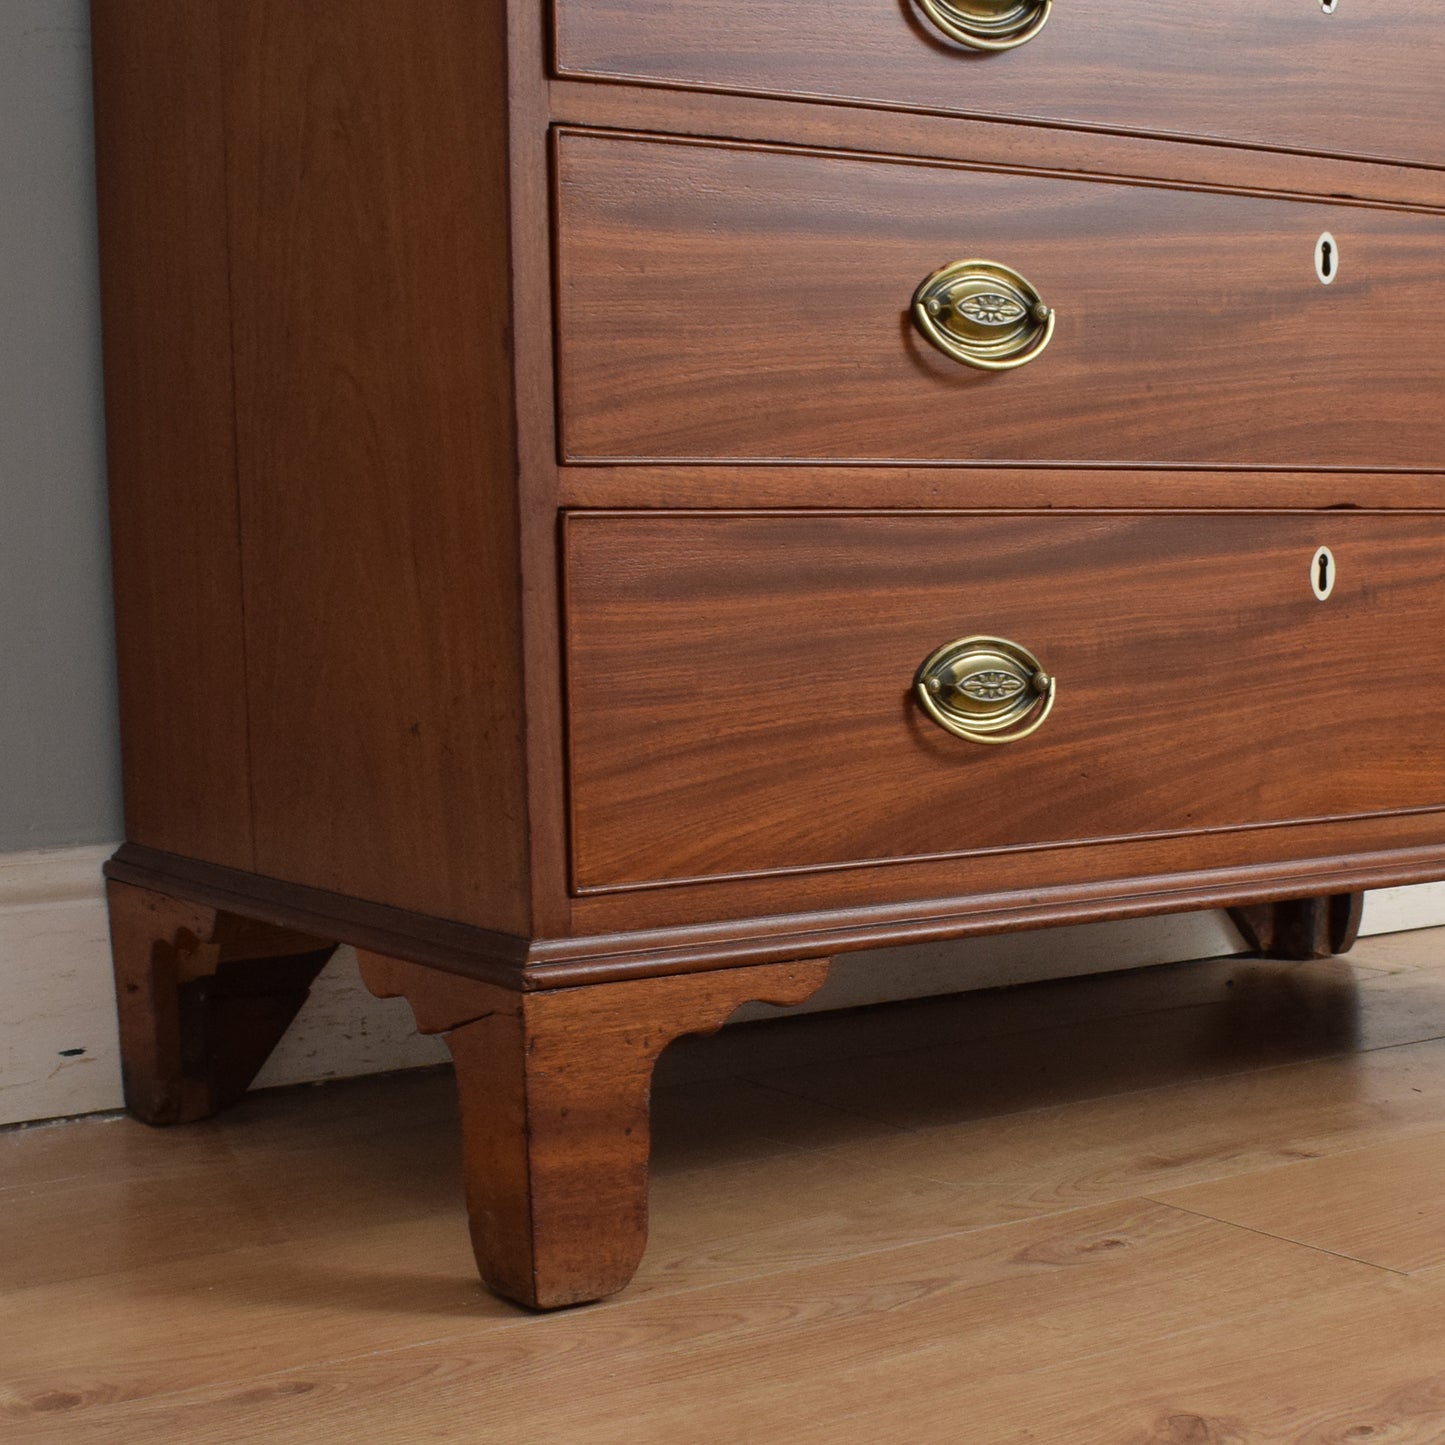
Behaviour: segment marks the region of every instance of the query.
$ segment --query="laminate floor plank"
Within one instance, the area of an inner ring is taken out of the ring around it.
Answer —
[[[332,1353],[361,1353],[451,1333],[463,1322],[478,1343],[493,1329],[517,1325],[527,1316],[477,1286],[467,1237],[454,1208],[430,1216],[383,1223],[302,1242],[248,1247],[6,1293],[0,1300],[0,1337],[5,1341],[0,1377],[0,1438],[7,1438],[7,1420],[22,1433],[52,1420],[81,1426],[96,1407],[271,1374]]]
[[[462,1219],[459,1185],[449,1170],[421,1168],[428,1148],[440,1160],[456,1143],[438,1134],[399,1168],[335,1174],[345,1188],[322,1192],[315,1176],[282,1176],[283,1159],[275,1160],[276,1196],[268,1204],[278,1235],[268,1247],[242,1241],[172,1261],[157,1258],[95,1277],[65,1278],[0,1296],[0,1334],[13,1337],[0,1372],[13,1403],[46,1399],[114,1400],[167,1392],[227,1377],[287,1368],[314,1358],[322,1339],[334,1350],[392,1348],[465,1316],[471,1327],[517,1324],[534,1318],[478,1288]],[[795,1153],[664,1174],[653,1184],[653,1234],[642,1271],[620,1304],[882,1249],[997,1221],[991,1190],[900,1178],[895,1172],[820,1152]],[[277,1201],[292,1188],[305,1221],[288,1240],[279,1238],[287,1221]]]
[[[1009,1189],[995,1185],[945,1183],[927,1178],[901,1176],[896,1170],[872,1163],[865,1149],[802,1153],[786,1157],[655,1177],[651,1191],[651,1226],[647,1254],[629,1292],[629,1297],[703,1287],[842,1260],[949,1234],[985,1228],[1035,1211],[1009,1209]]]
[[[1372,1143],[1437,1132],[1445,1115],[1445,1039],[1369,1053],[1110,1096],[906,1133],[854,1146],[876,1165],[941,1182],[1010,1186],[999,1204],[1010,1211],[1034,1213],[1073,1208],[1233,1177],[1306,1159],[1351,1152]]]
[[[117,1171],[96,1178],[8,1191],[2,1199],[9,1247],[0,1259],[0,1285],[11,1289],[166,1263],[180,1254],[193,1258],[244,1248],[326,1236],[357,1221],[372,1223],[378,1218],[407,1218],[459,1207],[461,1188],[454,1130],[435,1124],[371,1136],[318,1134],[311,1150],[294,1146],[206,1154],[207,1167],[167,1173],[146,1172],[134,1178]],[[184,1155],[184,1139],[176,1135],[171,1146]]]
[[[1184,1189],[1155,1193],[1155,1199],[1217,1219],[1405,1273],[1445,1266],[1445,1212],[1438,1202],[1445,1197],[1445,1128],[1435,1132]]]
[[[297,1370],[121,1405],[70,1412],[64,1437],[73,1441],[175,1439],[195,1441],[386,1439],[385,1433],[366,1435],[368,1417],[405,1421],[406,1439],[621,1441],[837,1439],[837,1421],[871,1408],[881,1391],[896,1399],[942,1391],[971,1420],[970,1393],[1001,1377],[1028,1376],[1111,1351],[1132,1351],[1176,1332],[1313,1303],[1337,1288],[1390,1291],[1396,1278],[1366,1266],[1141,1200],[962,1234],[790,1272],[533,1320],[482,1336],[467,1330],[388,1352],[319,1359]]]
[[[9,1191],[4,1200],[4,1228],[7,1246],[0,1258],[0,1290],[7,1291],[167,1263],[176,1258],[194,1258],[233,1248],[282,1243],[286,1235],[235,1170],[218,1165],[203,1172],[44,1189]]]
[[[652,1104],[653,1141],[652,1162],[653,1177],[717,1164],[725,1167],[749,1160],[764,1160],[788,1153],[902,1134],[903,1128],[794,1093],[787,1093],[744,1079],[734,1077],[654,1089]]]
[[[129,1178],[172,1175],[211,1168],[214,1163],[226,1163],[254,1148],[270,1153],[290,1146],[307,1152],[321,1139],[359,1135],[373,1138],[430,1121],[455,1123],[457,1113],[450,1069],[440,1068],[346,1080],[341,1087],[322,1085],[253,1094],[215,1118],[177,1128],[154,1128],[122,1115],[97,1115],[0,1131],[0,1191],[72,1183],[88,1183],[123,1172]]]
[[[1390,1281],[1327,1290],[1304,1310],[1287,1305],[1114,1349],[1014,1378],[994,1378],[970,1397],[970,1415],[979,1422],[968,1438],[986,1445],[1066,1441],[1071,1445],[1364,1445],[1438,1445],[1445,1437],[1445,1292],[1396,1276]],[[942,1390],[913,1405],[911,1425],[918,1439],[944,1438],[957,1413]],[[843,1433],[862,1439],[887,1431],[889,1415],[874,1401],[842,1424]]]
[[[294,1116],[325,1091],[304,1091],[293,1106],[266,1114],[261,1103],[247,1106],[258,1128],[158,1130],[117,1118],[3,1135],[34,1181],[0,1193],[12,1247],[0,1254],[0,1287],[13,1289],[164,1262],[181,1248],[189,1257],[329,1235],[352,1225],[446,1213],[456,1221],[462,1203],[460,1156],[449,1073],[436,1073],[420,1088],[410,1081],[401,1090],[417,1108],[413,1120],[382,1118],[374,1131],[355,1128],[330,1108],[297,1133]],[[898,1131],[736,1079],[660,1091],[656,1103],[657,1173],[698,1168],[713,1160],[730,1165]],[[79,1131],[89,1142],[83,1154],[70,1144],[71,1162],[61,1162],[60,1145]],[[362,1089],[362,1113],[374,1090]]]
[[[1385,972],[1422,971],[1445,967],[1445,929],[1432,928],[1412,930],[1361,938],[1348,956],[1351,965]]]
[[[199,1130],[184,1148],[177,1148],[174,1131],[151,1128],[121,1114],[57,1121],[11,1130],[0,1137],[0,1204],[8,1204],[10,1193],[95,1183],[101,1177],[123,1175],[133,1181],[148,1177],[157,1178],[227,1167],[235,1157],[225,1138]]]

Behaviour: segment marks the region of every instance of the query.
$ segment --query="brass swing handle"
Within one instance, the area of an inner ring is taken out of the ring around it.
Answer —
[[[936,650],[921,665],[915,679],[915,693],[926,714],[952,734],[977,743],[997,745],[1026,738],[1041,727],[1053,708],[1057,684],[1030,651],[1007,639],[974,635],[950,643]]]
[[[1052,0],[918,0],[919,7],[934,26],[951,39],[970,49],[992,52],[1008,50],[1024,44],[1038,34],[1049,18]]]
[[[916,327],[923,336],[952,359],[978,369],[1001,371],[1019,367],[1039,357],[1054,335],[1056,315],[1021,274],[988,260],[961,260],[944,267],[925,278],[914,293],[911,310]]]

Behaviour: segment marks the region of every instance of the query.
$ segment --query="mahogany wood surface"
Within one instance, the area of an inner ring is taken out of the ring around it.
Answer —
[[[669,89],[637,84],[593,82],[565,78],[552,80],[548,88],[553,121],[574,126],[647,131],[815,146],[828,149],[966,161],[977,166],[1060,174],[1077,173],[1183,182],[1191,187],[1218,188],[1262,194],[1326,197],[1341,204],[1388,204],[1439,210],[1445,206],[1445,170],[1299,154],[1288,155],[1207,142],[1011,123],[990,119],[880,109],[864,110],[836,103]]]
[[[827,5],[764,0],[557,0],[557,61],[562,73],[888,105],[1161,135],[1191,136],[1312,153],[1374,157],[1445,166],[1445,38],[1432,7],[1409,0],[1370,0],[1325,14],[1318,0],[1215,0],[1210,5],[1106,0],[1056,4],[1042,33],[1016,50],[995,54],[973,53],[945,37],[907,0],[835,0]],[[866,109],[853,115],[859,130],[871,123]]]
[[[701,951],[705,966],[717,966],[729,948],[765,946],[762,956],[799,956],[804,950],[788,941],[795,927],[817,942],[819,952],[1063,924],[1427,882],[1445,876],[1439,812],[1428,811],[1200,833],[1183,838],[1151,836],[884,863],[851,864],[785,873],[726,875],[694,882],[584,894],[573,905],[573,938],[535,941],[528,958],[583,961],[616,956],[655,937],[664,949],[656,958],[684,965]],[[833,937],[840,918],[845,942]]]
[[[461,0],[427,3],[423,24],[409,0],[348,0],[344,3],[245,0],[224,7],[241,508],[257,870],[499,930],[525,932],[529,925],[522,725],[517,514],[509,347],[503,11]]]
[[[681,1034],[715,1031],[745,1001],[799,1004],[821,986],[829,968],[825,959],[521,995],[373,954],[361,954],[362,977],[378,996],[406,996],[424,1033],[443,1033],[455,1060],[462,1115],[464,1165],[473,1244],[482,1277],[497,1292],[535,1308],[552,1308],[601,1298],[626,1286],[641,1260],[647,1236],[648,1111],[653,1065],[664,1047]]]
[[[1318,960],[1350,952],[1358,938],[1364,910],[1364,896],[1360,891],[1312,898],[1291,899],[1265,905],[1231,908],[1230,915],[1252,951],[1268,957],[1296,961]]]
[[[143,1118],[195,1119],[243,1091],[337,939],[361,947],[375,989],[405,995],[457,1058],[476,1251],[498,1290],[542,1307],[598,1297],[627,1281],[645,1239],[648,1080],[658,1051],[678,1033],[715,1027],[743,999],[801,1000],[837,951],[1189,908],[1248,907],[1270,951],[1339,947],[1354,926],[1340,895],[1445,876],[1445,688],[1431,661],[1445,621],[1440,496],[1445,470],[1445,180],[1439,27],[1423,5],[1225,0],[1212,10],[1062,3],[1040,39],[1011,56],[967,57],[932,39],[901,0],[674,7],[647,0],[556,7],[524,0],[95,0],[96,118],[128,840],[109,867],[128,1099]],[[906,309],[924,275],[970,253],[1018,267],[1059,311],[1057,338],[1039,362],[1007,377],[965,373],[914,333]],[[1037,650],[1060,679],[1056,716],[1027,743],[986,751],[938,731],[908,697],[921,657],[966,632],[1001,632]],[[1329,603],[1308,592],[1308,559],[1326,541],[1341,569]],[[1319,285],[1313,246],[1327,228],[1339,243],[1339,279]]]
[[[818,459],[1218,464],[1439,469],[1444,450],[1445,218],[1132,185],[978,172],[960,166],[581,133],[560,137],[558,305],[562,453],[571,460]],[[1057,313],[1056,336],[1037,361],[1003,374],[976,371],[942,354],[917,333],[908,314],[916,286],[936,270],[964,258],[987,258],[1018,270]],[[1328,230],[1338,241],[1337,279],[1326,287],[1315,274],[1315,241]]]
[[[126,845],[105,869],[115,881],[401,958],[471,979],[526,992],[832,954],[849,950],[1284,899],[1427,881],[1445,875],[1445,853],[1435,815],[1426,813],[1252,832],[1199,835],[1193,846],[1200,866],[1190,872],[1150,872],[1162,861],[1155,839],[1054,850],[1023,850],[958,860],[828,870],[593,895],[575,901],[573,934],[525,940]]]
[[[126,827],[129,839],[239,868],[253,865],[230,330],[219,9],[185,0],[95,0],[91,22],[108,468]]]
[[[1431,509],[1445,503],[1445,475],[1439,472],[1161,468],[1110,468],[1091,465],[1035,467],[941,464],[882,467],[862,465],[712,463],[691,465],[572,464],[561,469],[560,499],[567,508],[695,509],[726,508],[937,509],[941,508],[1156,509]]]
[[[1445,635],[1442,522],[1394,515],[1094,516],[809,513],[805,515],[574,514],[568,526],[568,656],[575,886],[580,890],[911,857],[957,855],[1093,839],[1180,836],[1274,822],[1445,807],[1445,683],[1421,664],[1420,639]],[[1059,685],[1053,716],[1034,738],[993,748],[958,740],[928,719],[911,695],[916,668],[939,645],[974,634],[1010,638],[1035,652]],[[1325,603],[1310,590],[1310,563],[1320,544],[1333,548],[1339,581]],[[1188,843],[1159,851],[1189,866]]]
[[[240,1099],[308,996],[310,984],[336,948],[336,944],[112,880],[108,888],[126,1106],[135,1115],[150,1124],[185,1123],[206,1117]]]
[[[570,926],[570,903],[564,883],[567,853],[557,531],[555,388],[552,274],[553,210],[548,95],[545,81],[550,7],[524,0],[507,3],[505,115],[494,122],[507,136],[510,223],[508,261],[512,279],[510,314],[516,442],[523,673],[521,686],[525,701],[527,832],[532,930],[539,935],[565,932]]]

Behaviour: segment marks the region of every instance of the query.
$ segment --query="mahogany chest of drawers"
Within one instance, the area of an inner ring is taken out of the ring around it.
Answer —
[[[472,1230],[483,1275],[500,1292],[541,1307],[593,1299],[627,1283],[645,1244],[648,1087],[653,1060],[673,1036],[717,1027],[741,1001],[801,1002],[842,950],[1107,917],[1229,905],[1263,949],[1298,956],[1348,947],[1361,889],[1445,876],[1445,87],[1445,19],[1407,0],[1160,0],[552,0],[94,0],[106,372],[128,839],[108,869],[128,1102],[155,1123],[198,1118],[242,1093],[337,942],[356,944],[371,988],[404,996],[457,1059]]]

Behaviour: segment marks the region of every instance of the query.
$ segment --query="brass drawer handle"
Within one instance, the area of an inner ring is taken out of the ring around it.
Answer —
[[[943,33],[963,46],[980,51],[1003,51],[1022,45],[1038,34],[1049,18],[1052,0],[918,0],[919,6],[930,21]]]
[[[987,636],[971,636],[949,643],[934,652],[920,665],[914,688],[923,710],[939,725],[955,735],[977,743],[1000,744],[1019,740],[1032,734],[1047,720],[1055,701],[1056,683],[1029,650],[1007,639]]]
[[[987,260],[961,260],[934,272],[919,285],[912,300],[912,315],[920,333],[946,355],[968,366],[995,372],[1016,368],[1036,359],[1048,345],[1055,330],[1055,312],[1045,304],[1027,280],[1009,268]]]

